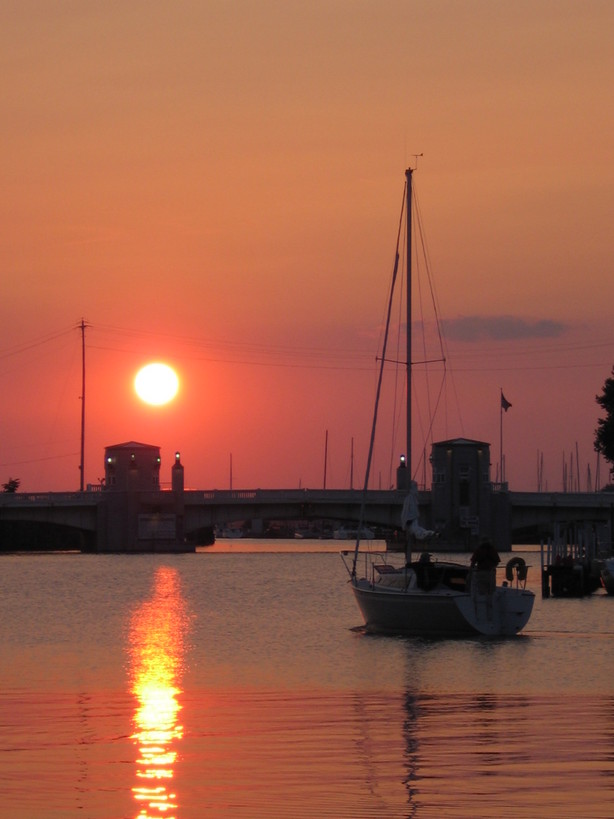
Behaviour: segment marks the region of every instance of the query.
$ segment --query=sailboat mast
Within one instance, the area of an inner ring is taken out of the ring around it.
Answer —
[[[412,358],[412,179],[413,169],[409,167],[406,171],[406,223],[407,227],[406,248],[406,268],[407,272],[406,281],[406,387],[407,394],[406,399],[406,460],[410,481],[412,476],[412,442],[411,438],[412,422],[411,398]]]

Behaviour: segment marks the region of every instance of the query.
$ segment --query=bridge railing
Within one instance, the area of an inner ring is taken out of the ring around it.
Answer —
[[[306,489],[268,489],[234,490],[186,490],[185,495],[186,501],[219,503],[264,502],[291,501],[303,503],[310,502],[335,502],[344,501],[359,503],[362,498],[363,489]],[[369,490],[367,497],[368,502],[392,503],[402,503],[405,493],[397,490]]]
[[[56,505],[70,504],[89,505],[96,502],[96,497],[98,493],[78,492],[70,492],[20,493],[0,493],[0,505],[7,506],[11,506],[31,504]]]
[[[335,503],[341,502],[360,503],[363,495],[363,489],[269,489],[205,490],[187,489],[184,493],[185,502],[200,503],[212,503],[277,502],[282,501],[304,503],[315,502],[324,503],[328,502]],[[98,503],[103,496],[113,494],[113,489],[98,490],[89,492],[72,492],[0,493],[0,505],[10,506],[32,504],[63,505],[61,504],[89,505]],[[376,504],[395,503],[402,503],[405,495],[402,490],[369,490],[367,494],[367,502]],[[172,493],[170,488],[161,487],[157,490],[137,492],[140,497],[167,497]]]

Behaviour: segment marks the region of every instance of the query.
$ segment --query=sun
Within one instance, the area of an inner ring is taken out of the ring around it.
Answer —
[[[179,387],[179,380],[175,371],[168,365],[159,362],[155,362],[146,365],[139,370],[134,381],[134,388],[139,398],[146,403],[158,406],[170,402],[177,394]]]

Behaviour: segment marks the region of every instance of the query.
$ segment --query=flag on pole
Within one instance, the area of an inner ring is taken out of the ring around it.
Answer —
[[[501,392],[501,408],[506,412],[512,405],[505,397],[502,391]]]

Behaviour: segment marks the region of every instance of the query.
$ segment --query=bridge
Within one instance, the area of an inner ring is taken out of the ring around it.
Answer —
[[[543,526],[548,527],[555,520],[587,520],[609,522],[614,514],[614,492],[574,492],[568,493],[546,492],[509,492],[513,529],[518,530],[527,527]]]
[[[184,551],[190,547],[181,548],[177,541],[198,542],[198,535],[233,522],[247,520],[307,520],[358,521],[364,493],[360,490],[257,489],[253,490],[159,490],[133,493],[113,490],[61,493],[0,493],[0,535],[4,523],[35,524],[79,531],[82,547],[91,551],[123,551],[126,543],[125,551]],[[365,502],[364,517],[366,523],[393,529],[400,526],[400,511],[406,493],[396,490],[368,491]],[[123,520],[123,527],[116,526],[118,518]],[[10,543],[4,542],[0,548],[10,548]]]
[[[200,492],[185,491],[185,523],[191,530],[241,520],[321,520],[351,522],[358,523],[362,504],[365,497],[364,523],[393,529],[400,527],[400,513],[406,492],[397,490],[370,490],[365,496],[363,490],[326,490],[322,489],[268,490],[257,489],[253,490],[216,490]]]
[[[11,534],[17,524],[56,528],[60,533],[77,532],[81,549],[92,551],[191,551],[202,533],[215,527],[243,520],[319,520],[359,522],[364,494],[362,490],[305,489],[197,490],[114,491],[97,487],[98,491],[63,493],[0,493],[0,549],[11,549]],[[551,531],[554,522],[584,522],[605,527],[609,542],[614,528],[614,493],[541,493],[492,491],[492,517],[497,519],[497,528],[481,529],[475,516],[458,517],[458,531],[468,534],[457,543],[456,548],[468,547],[470,536],[493,536],[503,550],[514,542],[537,542]],[[365,496],[364,523],[395,530],[400,524],[400,512],[406,492],[398,490],[369,490]],[[419,493],[420,518],[425,526],[433,526],[431,491],[423,491]],[[441,548],[451,548],[450,541],[442,541]]]

